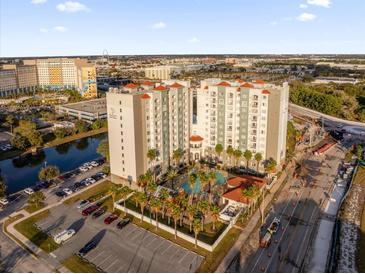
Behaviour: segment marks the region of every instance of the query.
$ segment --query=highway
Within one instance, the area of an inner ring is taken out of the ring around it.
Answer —
[[[344,152],[338,145],[322,156],[310,155],[304,162],[309,174],[302,180],[299,188],[293,188],[294,179],[283,189],[274,203],[262,229],[261,234],[262,235],[275,217],[279,217],[281,221],[280,228],[274,236],[271,245],[266,249],[258,247],[260,231],[255,232],[253,237],[257,237],[257,245],[249,254],[245,254],[246,250],[242,249],[239,272],[303,272],[304,260],[308,256],[307,251],[313,235],[312,233],[320,216],[322,203],[328,199],[331,188],[341,160],[344,156]]]

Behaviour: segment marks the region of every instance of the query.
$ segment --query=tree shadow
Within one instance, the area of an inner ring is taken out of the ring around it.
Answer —
[[[85,224],[85,220],[84,218],[80,218],[80,219],[71,224],[68,228],[68,229],[72,229],[75,230],[76,233],[78,233],[84,225]]]

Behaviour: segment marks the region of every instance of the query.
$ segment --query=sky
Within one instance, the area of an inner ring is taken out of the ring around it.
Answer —
[[[69,0],[0,0],[0,57],[72,55],[101,55],[105,49],[110,55],[151,54],[310,54],[365,54],[365,21],[364,16],[365,0]]]

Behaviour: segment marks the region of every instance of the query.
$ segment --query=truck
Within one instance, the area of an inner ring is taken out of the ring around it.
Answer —
[[[269,247],[271,243],[272,237],[277,231],[280,225],[280,221],[276,216],[273,221],[272,221],[270,225],[267,229],[264,235],[260,240],[260,247],[265,248]]]

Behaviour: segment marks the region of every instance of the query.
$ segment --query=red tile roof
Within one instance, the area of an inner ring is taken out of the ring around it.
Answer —
[[[138,86],[132,83],[130,83],[125,86],[124,87],[124,88],[128,88],[133,89],[138,87]]]
[[[236,188],[223,194],[222,196],[227,199],[232,200],[236,202],[242,203],[245,204],[249,204],[250,202],[250,200],[246,197],[242,195],[242,193],[241,188]]]
[[[253,85],[249,83],[244,83],[246,84],[241,85],[241,87],[248,88],[253,88],[254,86]]]
[[[169,87],[174,88],[180,88],[184,86],[180,84],[176,82]]]
[[[141,83],[143,84],[141,85],[154,86],[155,84],[156,83],[149,81],[145,81]]]
[[[244,83],[246,82],[240,79],[236,79],[236,81],[242,84],[243,83]]]
[[[264,84],[266,83],[262,80],[255,80],[254,82],[257,84]]]
[[[262,90],[262,94],[270,94],[270,91],[268,90]]]
[[[216,85],[219,86],[230,87],[231,86],[228,82],[222,81],[224,82],[220,82],[219,84]]]
[[[159,91],[164,91],[168,89],[164,86],[161,85],[155,88],[154,89],[154,90]]]
[[[204,138],[198,135],[193,135],[190,137],[190,141],[196,142],[201,141],[205,140],[204,139]]]
[[[144,94],[140,97],[143,99],[150,99],[151,98],[148,94]]]

